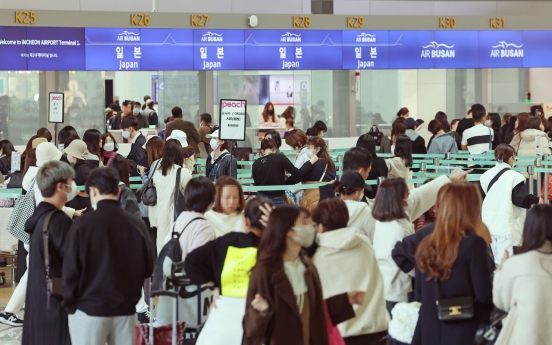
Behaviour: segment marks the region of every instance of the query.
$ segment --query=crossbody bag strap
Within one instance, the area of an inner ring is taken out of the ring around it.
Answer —
[[[491,188],[498,180],[506,171],[510,170],[510,168],[505,168],[501,170],[490,182],[487,189],[487,194]]]
[[[328,166],[326,163],[324,171],[321,178],[320,178],[319,182],[322,182],[325,176],[327,170],[327,166]]]
[[[174,197],[174,206],[176,206],[176,204],[178,197],[179,189],[180,185],[181,171],[182,168],[178,168],[176,176],[175,184]]]
[[[218,164],[220,160],[230,154],[226,152],[222,154],[207,168],[206,172],[206,176],[209,176],[210,173],[214,167]]]
[[[42,229],[43,240],[44,258],[45,274],[47,285],[50,281],[50,270],[49,247],[49,233],[48,229],[50,221],[52,216],[57,210],[53,210],[48,213],[44,221]],[[50,293],[50,289],[47,288],[48,296],[47,302],[47,306],[49,307]]]
[[[181,238],[180,237],[189,225],[194,222],[198,220],[202,220],[206,219],[202,217],[197,217],[193,219],[183,228],[183,230],[178,234],[177,238]],[[173,234],[175,233],[174,230],[174,226],[176,225],[173,225]]]
[[[492,150],[492,133],[490,128],[488,128],[489,130],[489,152],[493,151]]]

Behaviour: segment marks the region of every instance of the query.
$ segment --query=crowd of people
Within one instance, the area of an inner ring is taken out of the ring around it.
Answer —
[[[374,344],[472,344],[478,328],[491,324],[491,314],[507,313],[496,344],[547,344],[552,338],[549,288],[552,282],[552,208],[538,195],[528,194],[526,186],[536,178],[512,170],[518,155],[542,155],[549,152],[546,125],[539,110],[518,114],[510,131],[511,117],[503,132],[501,120],[476,103],[466,118],[449,123],[445,114],[440,111],[427,127],[433,135],[427,143],[417,130],[423,125],[409,117],[408,108],[399,110],[390,136],[381,138],[380,151],[393,153],[390,159],[376,156],[376,139],[369,133],[359,136],[356,146],[344,153],[340,175],[322,137],[327,127],[317,122],[305,132],[291,128],[282,139],[278,131],[267,132],[260,146],[261,155],[250,168],[255,186],[265,187],[255,195],[245,193],[237,176],[237,160],[229,153],[230,142],[221,139],[210,115],[202,113],[200,129],[182,118],[182,108],[172,108],[173,119],[161,135],[143,137],[139,118],[151,103],[146,100],[146,107],[125,100],[110,124],[120,128],[131,148],[127,158],[118,153],[119,147],[113,135],[89,129],[81,136],[68,125],[56,135],[63,148],[53,145],[51,132],[41,128],[22,154],[22,172],[7,175],[7,183],[18,183],[34,201],[19,248],[29,264],[4,311],[0,312],[0,323],[23,327],[23,344],[135,344],[135,324],[153,322],[157,328],[172,324],[172,297],[160,296],[154,313],[148,306],[154,264],[165,256],[174,240],[179,249],[176,261],[182,261],[195,290],[179,297],[178,316],[190,328],[198,330],[201,317],[207,317],[196,341],[196,345],[237,344],[369,345]],[[478,184],[465,181],[469,171],[459,171],[430,180],[417,188],[410,184],[414,153],[447,153],[462,149],[478,154],[494,152],[496,165],[483,173]],[[10,172],[11,142],[0,142],[0,166]],[[196,156],[203,150],[209,154],[205,171],[194,169]],[[283,140],[296,152],[292,161],[279,151]],[[139,177],[143,185],[138,193],[131,187],[131,176]],[[276,121],[272,105],[262,112],[268,122]],[[379,180],[372,189],[365,180]],[[25,306],[24,320],[17,314]]]

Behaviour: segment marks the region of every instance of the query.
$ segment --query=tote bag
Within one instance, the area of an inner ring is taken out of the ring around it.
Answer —
[[[21,195],[17,200],[13,211],[8,222],[7,227],[8,232],[16,238],[24,243],[28,245],[30,244],[30,235],[25,232],[25,224],[27,220],[31,217],[35,210],[35,206],[34,187],[36,180],[31,183],[29,190],[25,195]]]

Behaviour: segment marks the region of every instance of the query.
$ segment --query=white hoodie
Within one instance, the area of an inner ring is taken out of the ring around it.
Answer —
[[[353,200],[343,200],[347,206],[349,214],[349,221],[347,225],[349,227],[353,227],[361,230],[369,239],[371,244],[373,241],[376,221],[372,216],[372,201],[370,201],[370,204]]]
[[[205,213],[205,217],[211,225],[215,231],[217,238],[227,234],[230,232],[245,232],[245,221],[243,213],[236,213],[228,215],[211,210]]]
[[[444,185],[451,181],[447,176],[442,176],[420,187],[412,190],[407,201],[408,206],[405,207],[407,218],[384,222],[376,221],[374,237],[374,247],[379,266],[384,279],[385,293],[385,297],[387,301],[400,302],[407,302],[407,293],[412,291],[411,276],[402,272],[391,257],[391,253],[397,242],[414,233],[414,226],[411,220],[418,218],[435,204],[438,191]]]
[[[313,258],[314,263],[318,270],[323,292],[325,298],[351,291],[365,291],[366,295],[363,304],[353,306],[355,313],[355,317],[338,325],[339,331],[343,337],[349,337],[386,331],[390,320],[385,303],[383,278],[378,267],[373,248],[368,238],[358,229],[349,227],[317,235],[317,242],[319,246]]]

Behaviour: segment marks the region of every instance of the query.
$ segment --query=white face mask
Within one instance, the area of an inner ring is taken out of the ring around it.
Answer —
[[[130,137],[131,136],[129,131],[123,131],[122,135],[124,139],[129,139]]]
[[[491,120],[486,120],[484,124],[485,126],[490,128],[492,124]]]
[[[309,159],[314,155],[314,151],[310,149],[307,149],[306,152],[306,154]]]
[[[114,143],[106,143],[103,148],[105,151],[110,152],[114,151],[115,147]]]
[[[77,192],[77,186],[75,181],[72,181],[71,185],[65,184],[65,186],[71,187],[71,192],[69,192],[69,193],[62,190],[61,191],[67,195],[67,202],[69,202],[73,200],[76,196]]]
[[[218,140],[217,140],[213,138],[210,141],[210,148],[211,146],[212,150],[216,150],[219,147]]]
[[[292,229],[295,233],[293,240],[300,244],[305,248],[309,248],[314,243],[316,232],[315,223],[312,224],[292,227]]]
[[[364,198],[364,194],[365,193],[361,192],[357,200],[358,202],[362,202]]]
[[[324,133],[322,133],[318,136],[321,138],[324,137]]]

